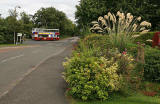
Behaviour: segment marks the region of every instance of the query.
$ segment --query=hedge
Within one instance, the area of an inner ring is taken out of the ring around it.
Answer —
[[[156,32],[149,32],[145,34],[144,34],[137,38],[135,42],[145,43],[147,45],[152,46],[152,42],[148,42],[145,40],[151,39],[151,41],[153,37]]]

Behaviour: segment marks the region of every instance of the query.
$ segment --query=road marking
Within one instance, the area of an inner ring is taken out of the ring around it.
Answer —
[[[39,63],[30,69],[19,78],[11,83],[9,87],[8,85],[8,90],[2,93],[0,93],[0,99],[7,94],[19,83],[27,76],[35,70],[43,63],[47,60],[52,57],[60,54],[66,50],[64,49],[66,49],[71,46],[67,46],[69,47],[64,47],[63,49],[56,53],[49,55],[45,58],[40,61],[40,63]],[[22,56],[21,55],[21,57],[22,57]]]
[[[17,56],[16,56],[5,59],[0,62],[0,64],[2,63],[6,63],[5,62],[13,60],[24,56],[24,54],[22,54]]]
[[[31,46],[21,46],[9,47],[0,47],[0,53],[9,52],[7,51],[20,49],[28,48],[41,47],[40,45],[35,45]]]
[[[0,51],[2,49],[12,49],[25,48],[29,48],[40,47],[40,45],[30,45],[28,46],[17,46],[5,47],[0,47]]]
[[[30,69],[24,74],[23,73],[22,77],[18,78],[17,80],[13,81],[7,90],[7,91],[0,93],[0,99],[7,94],[12,90],[13,90],[14,87],[19,83],[27,76],[33,72],[35,70],[43,63],[50,58],[59,54],[60,54],[66,50],[64,49],[68,49],[66,48],[70,47],[70,45],[68,46],[63,48],[62,50],[55,54],[52,54],[45,58],[40,61],[40,63]]]

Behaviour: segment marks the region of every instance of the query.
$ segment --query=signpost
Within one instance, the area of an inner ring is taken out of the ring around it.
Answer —
[[[22,40],[22,33],[17,33],[17,39],[16,44],[17,44],[19,40],[20,44]]]

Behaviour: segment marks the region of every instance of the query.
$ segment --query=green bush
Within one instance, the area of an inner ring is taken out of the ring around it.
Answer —
[[[157,81],[160,82],[160,50],[155,48],[153,48],[149,46],[145,46],[145,57],[144,72],[144,76],[145,80],[151,81],[155,81],[153,82]],[[135,44],[128,44],[127,49],[128,53],[132,54],[136,59],[138,48],[137,50],[137,45]]]
[[[103,57],[100,58],[96,57],[92,57],[80,56],[79,54],[75,54],[72,58],[68,59],[67,62],[64,63],[64,66],[66,70],[64,74],[66,82],[68,83],[69,87],[68,94],[75,98],[81,99],[84,100],[93,100],[97,99],[106,100],[111,92],[119,90],[121,86],[120,82],[122,78],[117,73],[118,68],[118,64],[116,62],[110,61],[109,61]]]
[[[109,44],[108,40],[108,36],[104,36],[99,34],[91,34],[87,36],[83,39],[81,39],[78,43],[78,49],[77,47],[76,52],[85,54],[85,56],[90,55],[88,56],[93,56],[98,57],[103,56],[107,53],[106,52],[110,45]]]
[[[0,37],[0,44],[4,43],[4,38],[1,34]]]
[[[100,47],[102,49],[108,48],[109,44],[109,39],[107,35],[93,34],[91,34],[87,36],[83,39],[84,44],[88,47],[86,48],[91,48],[92,49],[98,47]]]
[[[156,81],[160,82],[160,50],[154,48],[148,47],[146,47],[145,52],[145,59],[144,72],[144,76],[146,80],[151,81]]]
[[[132,55],[132,57],[133,55],[135,59],[136,58],[138,50],[138,45],[137,44],[129,43],[128,43],[126,47],[128,53]]]
[[[110,59],[114,59],[117,63],[118,61],[118,75],[121,75],[123,79],[123,82],[121,82],[122,86],[120,90],[118,91],[122,94],[126,96],[129,95],[133,94],[141,85],[141,81],[143,77],[143,73],[139,73],[143,71],[143,69],[142,71],[143,66],[141,67],[135,60],[133,56],[126,52],[121,53],[117,50],[119,49],[111,49],[107,51],[106,57]]]
[[[135,40],[135,42],[145,43],[147,45],[152,46],[152,42],[145,41],[149,39],[152,40],[153,36],[154,36],[155,32],[149,32],[147,33],[142,35]]]

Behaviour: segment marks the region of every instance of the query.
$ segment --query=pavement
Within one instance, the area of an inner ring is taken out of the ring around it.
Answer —
[[[68,102],[66,98],[64,93],[65,93],[66,84],[62,77],[63,68],[62,63],[63,62],[65,57],[71,54],[72,48],[72,44],[79,38],[69,38],[67,39],[58,41],[50,42],[40,42],[38,41],[37,43],[33,42],[34,41],[28,42],[33,46],[31,47],[18,48],[15,50],[10,50],[2,51],[0,54],[0,96],[0,104],[68,104]],[[5,54],[5,58],[1,56]],[[4,49],[0,49],[0,51],[2,50]],[[32,42],[35,44],[30,43]],[[37,56],[34,55],[37,54]]]

